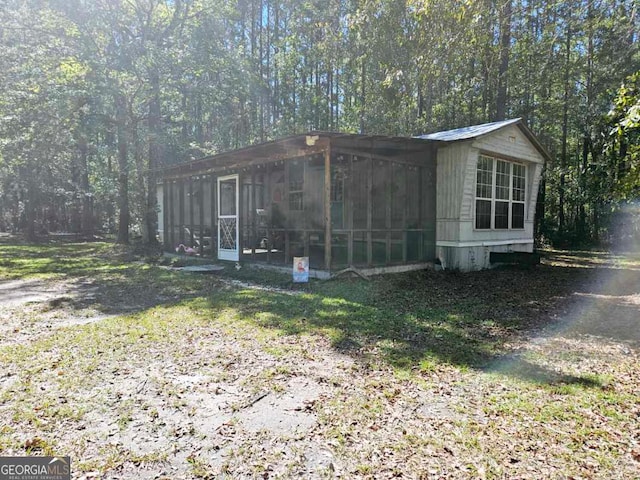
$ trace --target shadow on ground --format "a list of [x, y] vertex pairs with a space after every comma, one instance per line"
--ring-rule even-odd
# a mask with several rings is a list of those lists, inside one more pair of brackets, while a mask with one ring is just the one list
[[309, 292], [301, 295], [245, 289], [211, 295], [208, 306], [214, 311], [221, 308], [236, 309], [242, 317], [252, 319], [262, 327], [275, 328], [287, 335], [324, 332], [329, 334], [335, 348], [368, 362], [378, 362], [401, 368], [428, 369], [439, 362], [495, 371], [538, 383], [575, 384], [587, 387], [600, 385], [593, 378], [575, 376], [530, 362], [513, 354], [513, 345], [527, 338], [549, 335], [593, 335], [628, 344], [632, 349], [640, 346], [640, 301], [640, 271], [623, 268], [610, 268], [603, 260], [604, 268], [574, 264], [570, 266], [543, 265], [531, 270], [506, 269], [465, 274], [426, 272], [380, 277], [368, 283], [357, 280], [339, 280], [314, 285]]
[[[557, 253], [547, 257], [543, 265], [527, 271], [513, 268], [464, 274], [426, 271], [378, 277], [369, 282], [356, 279], [342, 279], [325, 282], [315, 282], [303, 287], [291, 284], [285, 276], [246, 269], [240, 272], [230, 269], [220, 277], [186, 274], [132, 262], [127, 252], [106, 244], [65, 244], [27, 247], [2, 246], [3, 251], [12, 255], [3, 264], [16, 278], [32, 273], [53, 273], [75, 280], [72, 309], [91, 307], [108, 314], [138, 312], [154, 306], [174, 304], [198, 297], [213, 317], [224, 308], [234, 310], [240, 319], [289, 335], [310, 334], [328, 335], [335, 349], [366, 363], [381, 364], [399, 368], [428, 370], [440, 363], [494, 370], [519, 378], [541, 383], [568, 383], [586, 386], [598, 386], [592, 379], [572, 376], [534, 364], [522, 358], [508, 369], [496, 368], [514, 355], [514, 345], [529, 337], [562, 333], [595, 335], [626, 343], [636, 349], [640, 344], [640, 271], [633, 268], [612, 268], [610, 256], [598, 255], [591, 261], [583, 254]], [[230, 287], [229, 281], [242, 278], [282, 287], [277, 289]]]

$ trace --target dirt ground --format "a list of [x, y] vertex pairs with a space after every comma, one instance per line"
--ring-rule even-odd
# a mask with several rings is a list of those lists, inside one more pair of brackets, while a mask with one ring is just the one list
[[[303, 335], [262, 338], [250, 328], [222, 322], [213, 327], [198, 322], [166, 342], [146, 341], [142, 332], [139, 341], [121, 348], [101, 345], [99, 336], [83, 349], [97, 359], [90, 377], [64, 391], [59, 381], [9, 362], [0, 374], [0, 429], [16, 442], [0, 445], [0, 454], [25, 454], [17, 445], [45, 454], [48, 446], [69, 453], [78, 468], [74, 478], [354, 478], [640, 478], [640, 366], [640, 269], [635, 264], [621, 268], [605, 256], [583, 258], [558, 253], [546, 260], [546, 266], [557, 266], [569, 272], [547, 288], [559, 289], [538, 300], [529, 300], [528, 311], [536, 325], [510, 338], [509, 352], [481, 370], [439, 365], [410, 377], [335, 348], [325, 336]], [[105, 309], [105, 290], [86, 276], [79, 279], [54, 280], [20, 279], [0, 281], [0, 348], [11, 352], [54, 337], [57, 331], [72, 332], [84, 325], [83, 333], [100, 335], [100, 330], [87, 330], [134, 312], [181, 298], [179, 292], [141, 292], [123, 302], [114, 300]], [[538, 368], [548, 383], [570, 385], [573, 379], [598, 378], [600, 396], [610, 389], [621, 395], [609, 417], [585, 400], [569, 406], [576, 416], [593, 416], [589, 432], [610, 429], [606, 438], [591, 433], [576, 441], [575, 420], [554, 409], [554, 399], [537, 406], [522, 406], [526, 398], [557, 397], [564, 403], [566, 391], [540, 392], [537, 386], [528, 387], [516, 404], [518, 375], [532, 377]], [[47, 375], [63, 377], [66, 373], [58, 368], [73, 351], [37, 347], [38, 362]], [[212, 288], [233, 291], [265, 288], [216, 277]], [[462, 290], [483, 281], [482, 277], [458, 275], [445, 280]], [[23, 407], [12, 404], [12, 396], [37, 399]], [[113, 337], [131, 335], [132, 328], [115, 324], [122, 331]], [[162, 319], [165, 312], [160, 306], [150, 314]], [[508, 382], [495, 378], [508, 373]], [[574, 447], [586, 452], [576, 457]], [[602, 452], [615, 451], [610, 459]], [[612, 429], [611, 418], [619, 417]]]

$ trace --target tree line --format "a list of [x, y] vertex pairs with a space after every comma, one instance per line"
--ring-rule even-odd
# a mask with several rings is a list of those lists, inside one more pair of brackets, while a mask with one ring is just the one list
[[521, 116], [552, 156], [546, 167], [537, 212], [539, 236], [558, 244], [606, 242], [616, 212], [637, 198], [639, 191], [638, 129], [640, 124], [638, 35], [640, 24], [635, 0], [172, 0], [5, 0], [0, 6], [0, 230], [22, 231], [30, 240], [47, 231], [115, 232], [119, 242], [128, 243], [131, 230], [153, 244], [157, 225], [155, 190], [156, 170], [162, 166], [295, 133], [318, 130], [397, 135], [412, 135]]

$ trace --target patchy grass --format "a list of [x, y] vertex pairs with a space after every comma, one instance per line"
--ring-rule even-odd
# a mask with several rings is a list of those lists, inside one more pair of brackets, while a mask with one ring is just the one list
[[[349, 278], [294, 286], [286, 275], [245, 268], [211, 276], [191, 275], [138, 262], [126, 249], [98, 243], [33, 246], [0, 245], [0, 279], [44, 281], [65, 286], [62, 294], [45, 302], [12, 306], [6, 320], [15, 322], [0, 351], [0, 454], [46, 453], [69, 454], [80, 471], [134, 478], [146, 475], [210, 478], [224, 473], [233, 477], [378, 477], [403, 476], [432, 478], [633, 478], [638, 470], [639, 331], [627, 328], [638, 320], [640, 273], [639, 259], [596, 253], [547, 252], [542, 266], [532, 270], [509, 269], [469, 274], [420, 272], [374, 278], [370, 283]], [[94, 311], [104, 316], [92, 323], [51, 327], [53, 313], [63, 319]], [[233, 281], [250, 282], [256, 286], [243, 287]]]

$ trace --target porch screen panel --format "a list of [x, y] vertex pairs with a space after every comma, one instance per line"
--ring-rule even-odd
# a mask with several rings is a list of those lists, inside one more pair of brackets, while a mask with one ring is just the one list
[[420, 188], [419, 167], [409, 166], [407, 172], [407, 179], [406, 202], [407, 214], [405, 227], [411, 229], [415, 229], [419, 228], [420, 198]]
[[242, 179], [241, 225], [242, 229], [241, 236], [243, 249], [241, 254], [253, 260], [266, 260], [266, 247], [267, 243], [266, 234], [266, 217], [264, 205], [264, 185], [265, 175], [262, 169], [255, 168], [254, 172], [243, 176]]
[[321, 155], [305, 159], [305, 174], [304, 189], [303, 193], [304, 197], [304, 215], [300, 220], [296, 228], [318, 231], [324, 231], [324, 159]]
[[189, 220], [190, 226], [193, 230], [194, 242], [197, 242], [197, 237], [199, 236], [200, 226], [201, 200], [200, 185], [201, 177], [193, 177], [192, 179], [191, 188], [188, 194], [193, 209], [192, 214]]
[[390, 188], [391, 210], [391, 229], [401, 229], [405, 228], [404, 219], [404, 212], [406, 201], [406, 166], [402, 164], [392, 163], [392, 179]]
[[421, 203], [420, 219], [422, 234], [421, 260], [428, 262], [433, 261], [435, 257], [436, 225], [436, 188], [435, 181], [436, 177], [435, 162], [420, 168], [420, 191]]
[[333, 229], [343, 229], [347, 227], [346, 222], [347, 222], [346, 197], [345, 186], [349, 185], [350, 176], [349, 165], [349, 158], [345, 155], [337, 155], [332, 158], [331, 165], [331, 189], [330, 193], [331, 219]]
[[212, 176], [201, 176], [202, 188], [202, 224], [203, 250], [203, 254], [209, 256], [213, 254], [213, 248], [215, 237], [213, 233], [213, 226], [211, 225], [212, 211], [212, 196], [213, 192], [212, 185]]
[[366, 266], [367, 262], [367, 231], [355, 231], [353, 234], [353, 264], [357, 266]]
[[332, 236], [332, 268], [341, 268], [347, 266], [348, 262], [347, 253], [348, 255], [348, 234], [334, 233]]
[[265, 182], [266, 176], [264, 167], [255, 174], [255, 188], [254, 192], [255, 196], [255, 236], [255, 248], [259, 250], [256, 252], [266, 260], [266, 250], [268, 242], [267, 235], [267, 212], [265, 202], [265, 193], [266, 189]]
[[401, 263], [403, 260], [403, 249], [404, 233], [400, 231], [393, 231], [391, 234], [391, 238], [390, 261], [393, 263]]
[[266, 219], [270, 228], [270, 238], [268, 238], [268, 245], [271, 249], [270, 260], [274, 263], [285, 263], [284, 253], [285, 243], [285, 234], [286, 216], [287, 208], [285, 194], [285, 179], [284, 164], [282, 162], [272, 165], [268, 180], [270, 187], [270, 196], [266, 205]]
[[377, 160], [373, 161], [373, 175], [372, 198], [372, 230], [386, 230], [387, 208], [390, 200], [388, 190], [389, 184], [390, 170], [388, 162]]
[[378, 231], [372, 233], [372, 264], [375, 266], [383, 266], [387, 264], [387, 235], [386, 231]]
[[304, 183], [304, 163], [301, 159], [297, 159], [289, 161], [289, 186], [288, 190], [289, 194], [288, 205], [289, 213], [299, 217], [299, 212], [304, 212]]
[[325, 238], [324, 231], [324, 155], [314, 155], [305, 159], [305, 183], [304, 187], [305, 205], [305, 209], [303, 222], [298, 228], [304, 228], [304, 235], [301, 239], [306, 245], [306, 253], [308, 254], [311, 268], [318, 269], [324, 269]]
[[409, 166], [407, 170], [407, 181], [406, 204], [407, 213], [405, 227], [407, 230], [407, 262], [415, 262], [421, 260], [420, 255], [421, 250], [422, 234], [419, 230], [420, 226], [420, 185], [419, 168], [414, 166]]
[[[367, 222], [368, 200], [368, 187], [367, 182], [368, 176], [369, 160], [361, 157], [353, 157], [352, 166], [352, 172], [350, 188], [350, 193], [353, 204], [353, 228], [357, 230], [363, 230], [368, 228]], [[365, 253], [366, 256], [366, 248]]]
[[181, 205], [180, 199], [181, 185], [179, 180], [171, 182], [171, 195], [170, 202], [172, 211], [171, 232], [171, 240], [173, 244], [170, 248], [174, 249], [182, 242], [181, 225], [182, 220], [180, 211]]
[[194, 247], [192, 240], [192, 206], [191, 189], [193, 180], [191, 177], [183, 180], [182, 183], [183, 190], [182, 194], [184, 214], [181, 226], [181, 232], [180, 232], [182, 240], [181, 242], [186, 246]]

